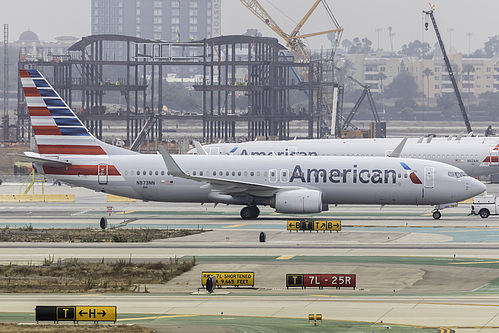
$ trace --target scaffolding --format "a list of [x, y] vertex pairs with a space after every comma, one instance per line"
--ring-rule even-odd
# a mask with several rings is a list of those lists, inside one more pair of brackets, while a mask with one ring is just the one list
[[[321, 136], [320, 123], [323, 111], [313, 99], [317, 91], [322, 92], [323, 85], [317, 79], [322, 66], [320, 62], [296, 63], [292, 56], [286, 55], [285, 48], [274, 38], [246, 36], [225, 36], [184, 43], [175, 43], [118, 35], [94, 35], [85, 37], [70, 47], [68, 53], [63, 55], [30, 56], [27, 52], [21, 52], [18, 64], [18, 69], [33, 68], [40, 69], [62, 97], [96, 137], [102, 139], [103, 124], [126, 123], [126, 146], [144, 136], [143, 128], [147, 126], [150, 141], [163, 141], [163, 123], [169, 121], [178, 122], [187, 118], [180, 115], [164, 114], [165, 75], [174, 68], [183, 74], [197, 72], [199, 79], [193, 86], [194, 90], [202, 92], [202, 115], [192, 115], [189, 119], [203, 122], [202, 138], [207, 142], [236, 140], [236, 127], [247, 126], [247, 138], [286, 139], [295, 136], [289, 131], [293, 121], [306, 121], [308, 138]], [[22, 87], [18, 84], [17, 132], [16, 137], [19, 142], [31, 138], [29, 115], [25, 103]], [[106, 93], [114, 91], [119, 93], [125, 101], [125, 109], [118, 113], [113, 113], [106, 109], [104, 102]], [[308, 107], [293, 110], [290, 104], [290, 94], [292, 90], [308, 92]], [[248, 97], [247, 112], [236, 112], [236, 95], [242, 94]], [[309, 77], [305, 84], [294, 77], [294, 68], [306, 67]], [[112, 81], [108, 80], [105, 73], [115, 70], [124, 73], [124, 77]], [[82, 106], [76, 109], [71, 105], [77, 102]], [[244, 78], [239, 77], [241, 72], [247, 73]]]

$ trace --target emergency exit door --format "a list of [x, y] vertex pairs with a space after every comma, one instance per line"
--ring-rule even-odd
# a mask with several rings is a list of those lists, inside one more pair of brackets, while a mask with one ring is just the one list
[[100, 163], [98, 167], [98, 184], [101, 185], [107, 185], [108, 183], [108, 164], [104, 163]]

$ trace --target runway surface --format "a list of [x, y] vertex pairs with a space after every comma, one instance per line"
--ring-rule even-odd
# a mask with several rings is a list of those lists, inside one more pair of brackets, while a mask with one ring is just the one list
[[[337, 321], [364, 323], [386, 330], [386, 325], [401, 325], [414, 328], [451, 328], [458, 332], [499, 332], [499, 217], [492, 216], [487, 219], [469, 215], [470, 204], [443, 211], [441, 220], [431, 218], [432, 207], [407, 207], [339, 206], [315, 217], [322, 219], [342, 220], [341, 232], [290, 232], [286, 230], [286, 219], [296, 217], [277, 214], [265, 208], [257, 221], [240, 220], [238, 207], [189, 204], [173, 204], [142, 202], [107, 202], [104, 194], [61, 186], [46, 186], [45, 193], [75, 193], [75, 203], [0, 203], [0, 230], [30, 225], [36, 228], [93, 228], [99, 233], [98, 224], [108, 206], [113, 206], [114, 213], [108, 217], [109, 224], [126, 228], [197, 228], [211, 231], [187, 237], [134, 244], [114, 243], [0, 243], [0, 263], [40, 263], [49, 256], [59, 259], [79, 258], [83, 260], [111, 260], [123, 258], [139, 261], [157, 261], [175, 257], [196, 258], [197, 264], [195, 268], [163, 285], [148, 286], [149, 294], [113, 295], [109, 294], [63, 295], [55, 294], [31, 295], [0, 294], [0, 321], [10, 317], [30, 322], [35, 305], [117, 305], [124, 322], [148, 323], [166, 327], [182, 316], [191, 316], [188, 325], [206, 325], [205, 316], [248, 317], [257, 328], [259, 317], [288, 320], [288, 324], [300, 319], [306, 320], [309, 313], [322, 313], [328, 324]], [[340, 273], [357, 274], [357, 288], [328, 289], [308, 288], [285, 288], [286, 273]], [[201, 272], [210, 270], [255, 271], [255, 288], [222, 288], [209, 295], [202, 290], [200, 280]], [[16, 185], [1, 185], [0, 194], [17, 191]], [[259, 232], [265, 232], [267, 241], [259, 242]], [[492, 184], [488, 193], [496, 193], [499, 188]]]

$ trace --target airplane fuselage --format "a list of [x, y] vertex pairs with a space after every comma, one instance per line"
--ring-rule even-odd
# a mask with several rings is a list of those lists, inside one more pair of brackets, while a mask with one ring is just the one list
[[[229, 154], [253, 156], [257, 155], [300, 156], [387, 156], [395, 149], [402, 139], [398, 138], [385, 138], [381, 139], [325, 139], [274, 141], [252, 141], [241, 143], [226, 143], [205, 145], [204, 148], [208, 154], [217, 155]], [[408, 138], [399, 157], [408, 158], [426, 159], [449, 164], [458, 167], [471, 176], [476, 177], [499, 173], [499, 163], [498, 152], [499, 138], [493, 137], [465, 137], [458, 139], [454, 138], [450, 139], [444, 138], [422, 139]], [[188, 153], [195, 153], [194, 149]]]
[[[462, 176], [461, 170], [438, 162], [409, 159], [387, 158], [324, 157], [308, 158], [297, 156], [288, 157], [236, 156], [217, 156], [175, 155], [175, 161], [189, 175], [282, 187], [293, 186], [318, 190], [323, 192], [323, 204], [407, 204], [430, 205], [460, 201], [472, 196], [478, 188], [473, 189], [474, 179]], [[210, 196], [212, 189], [209, 184], [170, 176], [161, 155], [157, 154], [139, 154], [135, 155], [117, 155], [87, 158], [71, 158], [72, 165], [68, 167], [44, 167], [44, 172], [68, 183], [118, 195], [154, 201], [183, 202], [217, 202], [216, 197]], [[415, 173], [422, 183], [417, 185], [411, 178], [411, 173]], [[404, 169], [404, 165], [408, 165], [411, 169]], [[455, 178], [455, 173], [459, 173], [459, 179]]]

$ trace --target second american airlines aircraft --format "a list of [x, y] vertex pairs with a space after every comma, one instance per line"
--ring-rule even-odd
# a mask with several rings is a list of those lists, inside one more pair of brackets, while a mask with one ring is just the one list
[[[278, 141], [251, 141], [240, 143], [229, 143], [209, 144], [202, 147], [207, 154], [218, 155], [228, 154], [235, 155], [273, 155], [286, 156], [290, 155], [313, 156], [388, 156], [400, 144], [402, 139], [391, 138], [375, 139], [305, 139]], [[441, 162], [456, 166], [471, 176], [476, 177], [499, 173], [499, 137], [467, 137], [429, 138], [408, 138], [399, 154], [400, 157], [409, 158], [427, 159]], [[187, 153], [196, 153], [197, 149], [193, 149]]]
[[[466, 175], [461, 169], [438, 162], [406, 158], [372, 157], [273, 157], [255, 156], [250, 158], [243, 156], [171, 155], [162, 148], [160, 154], [141, 154], [107, 144], [95, 138], [37, 69], [19, 70], [39, 153], [26, 152], [24, 158], [33, 162], [37, 171], [74, 185], [88, 188], [101, 192], [145, 200], [171, 202], [225, 203], [243, 206], [240, 214], [243, 219], [253, 219], [259, 216], [259, 205], [274, 207], [276, 212], [291, 214], [313, 214], [328, 210], [329, 204], [356, 204], [437, 205], [457, 202], [482, 193], [486, 185]], [[433, 217], [440, 218], [440, 212], [436, 210]]]

